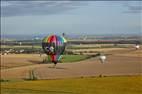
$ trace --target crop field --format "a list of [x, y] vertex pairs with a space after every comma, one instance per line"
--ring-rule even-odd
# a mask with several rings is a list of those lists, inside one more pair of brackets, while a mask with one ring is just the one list
[[7, 55], [2, 55], [1, 58], [1, 69], [5, 69], [10, 68], [23, 66], [37, 64], [42, 62], [42, 59], [39, 55], [35, 54], [11, 54]]
[[1, 94], [141, 94], [142, 90], [142, 77], [140, 76], [127, 76], [125, 77], [100, 77], [82, 78], [73, 78], [67, 79], [49, 80], [44, 80], [28, 81], [24, 81], [6, 82], [2, 82], [1, 85]]
[[[3, 55], [1, 57], [1, 69], [13, 68], [16, 67], [25, 66], [39, 64], [43, 63], [43, 59], [45, 58], [48, 59], [44, 53], [41, 57], [40, 54], [8, 54], [10, 55], [5, 55], [7, 56]], [[63, 63], [74, 62], [81, 61], [87, 59], [91, 58], [89, 57], [91, 56], [83, 55], [64, 55], [61, 61]], [[47, 60], [48, 61], [44, 63], [51, 63], [51, 62]]]
[[[131, 47], [117, 48], [89, 48], [86, 50], [91, 50], [93, 49], [94, 51], [103, 52], [107, 57], [106, 63], [102, 64], [100, 62], [98, 57], [92, 57], [89, 55], [64, 55], [61, 62], [57, 64], [56, 68], [52, 68], [53, 65], [50, 61], [49, 65], [48, 63], [43, 63], [43, 59], [48, 57], [44, 54], [40, 56], [40, 54], [15, 54], [1, 55], [1, 94], [141, 94], [142, 90], [141, 85], [142, 87], [142, 77], [140, 76], [142, 73], [142, 69], [141, 71], [142, 65], [141, 59], [142, 57], [142, 49], [136, 50], [130, 46]], [[30, 79], [30, 75], [29, 73], [31, 70], [34, 71], [35, 75], [37, 78], [37, 80], [30, 80], [28, 81], [24, 79]], [[82, 50], [78, 49], [72, 49], [74, 50], [78, 50], [82, 51], [86, 49], [86, 45]]]

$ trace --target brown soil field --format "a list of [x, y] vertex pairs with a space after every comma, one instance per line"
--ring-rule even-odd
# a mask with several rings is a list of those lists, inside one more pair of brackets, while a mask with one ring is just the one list
[[[118, 49], [106, 51], [106, 54], [111, 54], [107, 56], [107, 59], [105, 63], [100, 63], [99, 59], [95, 57], [93, 58], [78, 62], [74, 63], [58, 63], [56, 67], [57, 68], [52, 68], [53, 64], [43, 64], [41, 63], [43, 58], [38, 55], [34, 54], [25, 54], [13, 55], [15, 54], [9, 55], [1, 56], [1, 66], [6, 66], [10, 67], [6, 69], [6, 68], [1, 69], [1, 78], [4, 79], [24, 79], [29, 78], [29, 72], [30, 70], [34, 70], [35, 74], [36, 75], [38, 79], [50, 79], [65, 78], [84, 77], [97, 76], [101, 75], [106, 76], [112, 76], [131, 75], [141, 75], [142, 73], [142, 49], [137, 50], [133, 49], [123, 48], [125, 49]], [[23, 66], [24, 64], [29, 66]], [[12, 66], [14, 68], [9, 68]]]
[[11, 68], [16, 67], [29, 65], [38, 64], [42, 62], [42, 57], [39, 56], [41, 55], [35, 54], [10, 54], [6, 55], [1, 55], [1, 66], [0, 64], [1, 69]]

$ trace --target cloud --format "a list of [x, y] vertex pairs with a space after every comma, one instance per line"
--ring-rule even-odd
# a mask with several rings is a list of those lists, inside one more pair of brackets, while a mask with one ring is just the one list
[[125, 13], [142, 13], [142, 1], [136, 1], [138, 0], [134, 1], [126, 1], [128, 0], [124, 1], [126, 0], [122, 1], [121, 0], [119, 1], [105, 1], [103, 2], [107, 5], [105, 6], [119, 6], [123, 8], [122, 12]]
[[125, 10], [124, 13], [142, 13], [142, 2], [140, 1], [132, 1], [134, 2], [130, 1], [132, 2], [127, 2], [123, 3], [123, 6], [127, 8], [126, 12]]
[[2, 1], [1, 4], [1, 16], [7, 17], [8, 16], [22, 16], [27, 15], [25, 16], [30, 15], [45, 15], [59, 13], [73, 9], [75, 9], [81, 6], [87, 5], [87, 2], [75, 1]]

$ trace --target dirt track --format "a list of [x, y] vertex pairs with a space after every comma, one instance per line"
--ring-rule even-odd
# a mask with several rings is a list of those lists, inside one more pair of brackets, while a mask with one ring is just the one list
[[[118, 53], [120, 54], [111, 55], [107, 56], [107, 62], [103, 64], [101, 64], [99, 60], [97, 58], [93, 58], [75, 63], [61, 63], [57, 64], [56, 68], [52, 68], [53, 64], [38, 64], [26, 66], [12, 68], [6, 69], [2, 69], [1, 72], [1, 78], [6, 79], [19, 79], [24, 78], [24, 79], [29, 77], [29, 70], [34, 70], [36, 75], [37, 75], [38, 79], [49, 79], [64, 78], [77, 77], [94, 76], [104, 75], [106, 76], [123, 75], [141, 75], [142, 71], [142, 63], [141, 50], [139, 51], [135, 51], [128, 53], [124, 54]], [[122, 52], [124, 52], [123, 50]], [[140, 56], [139, 54], [140, 52]]]

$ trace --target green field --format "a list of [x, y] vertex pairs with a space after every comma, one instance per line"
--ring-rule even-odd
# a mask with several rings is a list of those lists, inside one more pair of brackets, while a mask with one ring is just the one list
[[[63, 55], [62, 59], [59, 61], [62, 63], [68, 63], [80, 61], [91, 58], [91, 56], [85, 55]], [[47, 57], [44, 62], [50, 62], [52, 61], [48, 60], [48, 57]]]
[[18, 81], [2, 82], [1, 85], [1, 94], [141, 94], [142, 92], [142, 77], [140, 76], [137, 76], [133, 77], [101, 77], [83, 78], [76, 78], [68, 79], [50, 80], [44, 80], [26, 81]]

